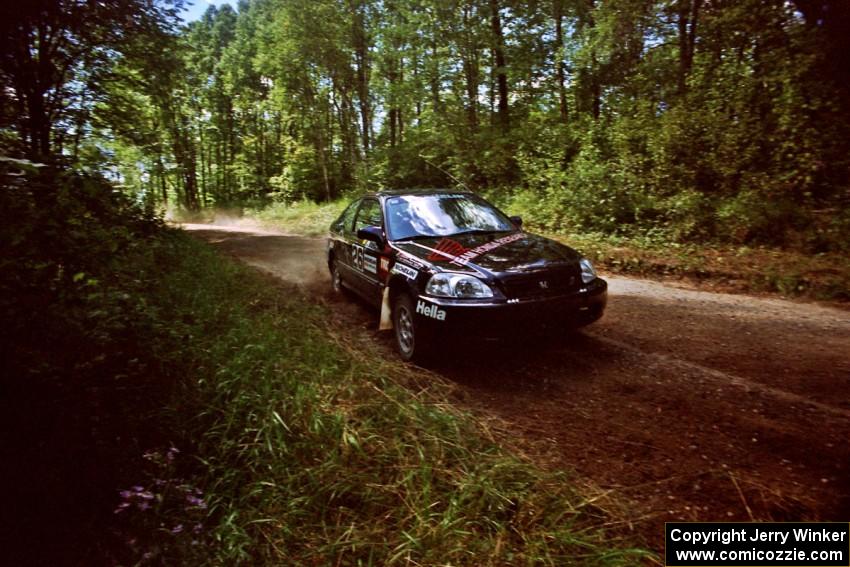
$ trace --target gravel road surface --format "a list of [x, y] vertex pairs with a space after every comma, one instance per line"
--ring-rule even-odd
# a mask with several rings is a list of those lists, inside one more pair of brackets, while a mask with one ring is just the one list
[[[834, 307], [746, 296], [711, 293], [644, 280], [607, 276], [609, 283], [609, 308], [601, 321], [579, 333], [538, 343], [452, 347], [431, 369], [459, 386], [459, 402], [476, 412], [497, 416], [533, 447], [547, 466], [564, 467], [626, 504], [624, 518], [652, 547], [659, 547], [664, 520], [850, 520], [850, 312]], [[288, 281], [308, 287], [315, 296], [326, 298], [329, 280], [324, 262], [324, 240], [242, 228], [183, 224], [187, 230], [246, 262]], [[376, 313], [357, 301], [332, 301], [340, 325], [363, 331], [390, 350], [390, 339], [375, 330]]]

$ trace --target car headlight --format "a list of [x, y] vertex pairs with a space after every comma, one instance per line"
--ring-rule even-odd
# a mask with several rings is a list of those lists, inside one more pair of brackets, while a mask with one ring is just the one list
[[473, 276], [445, 273], [439, 273], [432, 276], [426, 286], [425, 291], [430, 295], [442, 297], [461, 298], [488, 298], [493, 297], [493, 291], [489, 286], [479, 279]]
[[587, 284], [591, 282], [597, 277], [597, 275], [591, 263], [588, 259], [584, 258], [583, 257], [580, 261], [582, 283]]

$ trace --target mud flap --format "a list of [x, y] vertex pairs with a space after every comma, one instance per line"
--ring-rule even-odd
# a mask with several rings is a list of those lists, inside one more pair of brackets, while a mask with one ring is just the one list
[[388, 286], [383, 289], [382, 303], [380, 312], [379, 331], [387, 330], [391, 330], [393, 326], [391, 314], [391, 307], [389, 299], [389, 288]]

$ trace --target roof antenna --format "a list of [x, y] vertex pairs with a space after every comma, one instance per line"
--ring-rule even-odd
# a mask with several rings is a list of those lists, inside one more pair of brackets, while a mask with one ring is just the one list
[[457, 179], [457, 178], [447, 171], [428, 160], [425, 156], [420, 153], [419, 156], [425, 163], [433, 167], [446, 175], [451, 179], [457, 184], [467, 191], [472, 192], [464, 183]]

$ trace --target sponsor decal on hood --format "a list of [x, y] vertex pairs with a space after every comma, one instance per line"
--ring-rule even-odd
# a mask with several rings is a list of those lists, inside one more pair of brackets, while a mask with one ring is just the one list
[[469, 250], [455, 240], [445, 237], [438, 241], [426, 258], [430, 262], [443, 262], [452, 261]]
[[470, 261], [481, 255], [498, 248], [506, 244], [520, 240], [527, 236], [521, 232], [516, 232], [468, 250], [455, 258], [450, 262], [460, 265], [465, 265]]
[[[574, 250], [560, 243], [527, 232], [515, 232], [491, 235], [477, 234], [464, 234], [454, 235], [450, 238], [441, 237], [394, 243], [393, 248], [398, 251], [400, 259], [420, 270], [447, 269], [500, 272], [541, 270], [556, 264], [562, 267], [568, 265], [572, 268], [576, 268], [580, 255]], [[441, 246], [442, 250], [436, 248], [442, 239], [452, 240], [461, 246], [450, 250], [446, 242]], [[438, 260], [429, 260], [429, 256]]]
[[464, 266], [474, 259], [489, 252], [509, 243], [524, 239], [527, 235], [521, 232], [516, 232], [475, 247], [470, 249], [465, 248], [462, 244], [450, 238], [443, 238], [432, 248], [416, 243], [415, 244], [430, 251], [426, 259], [430, 261], [448, 262], [460, 266]]

